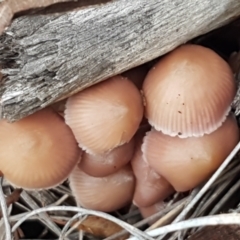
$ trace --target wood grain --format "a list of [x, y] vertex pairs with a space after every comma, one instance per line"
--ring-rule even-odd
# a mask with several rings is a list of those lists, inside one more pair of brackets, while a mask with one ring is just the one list
[[47, 7], [47, 6], [61, 2], [73, 1], [71, 0], [20, 0], [22, 1], [16, 0], [5, 0], [1, 3], [0, 4], [0, 35], [8, 25], [10, 25], [12, 19], [14, 15], [15, 14], [22, 11], [34, 8]]
[[227, 23], [240, 15], [240, 0], [197, 0], [193, 1], [185, 0], [164, 0], [160, 1], [150, 0], [146, 1], [140, 0], [113, 0], [108, 3], [90, 6], [66, 12], [28, 15], [16, 18], [7, 32], [0, 37], [0, 64], [3, 77], [0, 92], [2, 111], [2, 116], [12, 121], [19, 119], [35, 111], [48, 105], [57, 100], [68, 96], [107, 78], [149, 61], [170, 51], [179, 45], [195, 37], [210, 31]]

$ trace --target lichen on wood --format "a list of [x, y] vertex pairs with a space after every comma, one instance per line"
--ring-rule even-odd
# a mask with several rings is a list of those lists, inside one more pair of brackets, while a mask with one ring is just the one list
[[192, 1], [186, 0], [160, 1], [150, 0], [146, 1], [140, 0], [113, 0], [104, 4], [94, 5], [65, 12], [43, 14], [37, 13], [16, 18], [5, 34], [0, 37], [0, 64], [3, 77], [0, 92], [3, 117], [9, 120], [17, 120], [60, 99], [68, 96], [107, 78], [149, 61], [170, 51], [179, 45], [195, 37], [208, 32], [229, 22], [240, 15], [240, 0], [211, 0], [200, 0]]

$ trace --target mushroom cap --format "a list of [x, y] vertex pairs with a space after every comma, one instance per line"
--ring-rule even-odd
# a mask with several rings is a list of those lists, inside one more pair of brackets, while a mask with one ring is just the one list
[[83, 171], [89, 175], [95, 177], [104, 177], [113, 173], [116, 172], [130, 161], [133, 155], [134, 151], [134, 139], [133, 139], [128, 143], [126, 143], [106, 153], [97, 155], [90, 154], [86, 152], [83, 153], [81, 161], [79, 164], [79, 166], [82, 170]]
[[49, 188], [61, 183], [65, 180], [76, 165], [79, 159], [80, 153], [77, 143], [69, 127], [64, 122], [59, 115], [52, 110], [48, 108], [39, 111], [19, 121], [13, 123], [9, 123], [4, 120], [0, 120], [0, 169], [3, 173], [5, 178], [11, 183], [16, 186], [27, 189], [38, 189]]
[[[136, 185], [133, 200], [134, 204], [140, 207], [147, 207], [152, 205], [158, 202], [163, 200], [174, 192], [174, 190], [170, 183], [168, 182], [151, 168], [148, 163], [143, 160], [143, 154], [141, 150], [142, 140], [144, 135], [140, 133], [142, 136], [138, 140], [135, 152], [133, 157], [131, 161], [132, 168], [136, 179]], [[140, 137], [139, 135], [135, 137]]]
[[148, 119], [150, 124], [157, 130], [171, 136], [188, 137], [196, 137], [211, 133], [221, 126], [230, 110], [230, 105], [234, 98], [236, 91], [236, 87], [232, 72], [229, 66], [223, 59], [210, 49], [201, 46], [187, 44], [176, 49], [161, 59], [149, 72], [143, 84], [143, 92], [146, 102], [146, 110], [145, 114]]
[[82, 206], [89, 209], [101, 211], [108, 212], [114, 211], [123, 207], [131, 202], [134, 190], [135, 184], [135, 179], [132, 172], [131, 167], [128, 165], [118, 171], [108, 176], [102, 178], [98, 178], [90, 176], [85, 173], [77, 166], [70, 175], [69, 179], [71, 188], [77, 202]]
[[239, 131], [236, 120], [231, 114], [220, 128], [208, 135], [204, 135], [203, 137], [191, 137], [187, 138], [171, 137], [153, 129], [147, 133], [142, 146], [142, 150], [144, 154], [144, 160], [148, 162], [151, 167], [159, 174], [163, 176], [175, 189], [177, 191], [188, 191], [209, 178], [212, 173], [218, 168], [235, 146], [239, 140]]
[[101, 154], [130, 141], [138, 128], [143, 116], [143, 106], [141, 94], [131, 81], [121, 76], [115, 76], [82, 91], [68, 99], [65, 112], [65, 119], [67, 124], [71, 127], [80, 147], [88, 153], [97, 154]]

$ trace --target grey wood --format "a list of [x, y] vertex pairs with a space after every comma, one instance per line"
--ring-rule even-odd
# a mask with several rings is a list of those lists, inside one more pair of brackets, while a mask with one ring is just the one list
[[59, 13], [28, 15], [15, 19], [6, 33], [0, 37], [0, 64], [3, 77], [0, 92], [2, 111], [2, 116], [10, 120], [16, 120], [50, 104], [58, 99], [66, 97], [96, 83], [133, 67], [149, 61], [170, 51], [177, 46], [193, 38], [223, 25], [240, 15], [240, 0], [234, 0], [160, 0], [114, 0], [107, 3], [87, 7], [71, 11]]
[[0, 0], [0, 20], [1, 18], [0, 25], [0, 33], [2, 33], [6, 27], [10, 24], [12, 19], [14, 15], [15, 14], [22, 11], [34, 8], [47, 7], [47, 6], [61, 2], [73, 1], [71, 0], [20, 0], [22, 1], [16, 0]]

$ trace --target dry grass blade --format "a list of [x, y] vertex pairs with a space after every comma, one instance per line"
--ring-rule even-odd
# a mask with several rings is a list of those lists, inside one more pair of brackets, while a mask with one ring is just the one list
[[231, 181], [227, 181], [213, 191], [208, 191], [211, 193], [209, 194], [205, 194], [209, 197], [208, 198], [204, 198], [204, 201], [201, 202], [203, 203], [202, 205], [198, 212], [196, 210], [195, 214], [192, 215], [192, 218], [199, 216], [201, 216], [209, 207], [213, 202], [217, 200], [222, 193], [230, 187], [231, 187]]
[[212, 184], [211, 188], [213, 188], [217, 186], [218, 184], [222, 184], [224, 182], [229, 181], [229, 179], [231, 179], [233, 175], [239, 174], [237, 173], [240, 172], [240, 169], [238, 168], [239, 162], [237, 158], [236, 160], [238, 161], [235, 161], [233, 160], [224, 171], [221, 176], [222, 177], [220, 177]]
[[[189, 201], [189, 197], [187, 197], [175, 203], [170, 206], [167, 207], [163, 210], [145, 219], [144, 219], [137, 223], [133, 225], [133, 226], [137, 228], [141, 227], [146, 224], [148, 224], [148, 222], [155, 221], [162, 217], [170, 211], [176, 208], [180, 205], [184, 203], [185, 204]], [[123, 236], [128, 232], [125, 230], [122, 231], [113, 235], [109, 237], [104, 239], [105, 240], [114, 240], [119, 238]]]
[[2, 187], [2, 182], [3, 178], [1, 176], [0, 178], [0, 202], [2, 213], [3, 219], [5, 226], [5, 238], [6, 240], [10, 240], [12, 239], [11, 228], [10, 223], [9, 225], [9, 220], [8, 215], [7, 206], [4, 195]]
[[69, 198], [69, 196], [70, 195], [66, 194], [64, 195], [59, 199], [55, 202], [49, 205], [50, 206], [58, 206], [62, 204], [65, 200]]
[[222, 164], [218, 169], [212, 176], [209, 180], [203, 187], [195, 197], [189, 204], [174, 221], [174, 223], [180, 221], [185, 218], [185, 217], [189, 212], [195, 205], [203, 196], [209, 189], [215, 181], [220, 175], [223, 171], [228, 165], [240, 149], [240, 141], [228, 156]]
[[[7, 196], [5, 200], [6, 204], [7, 208], [8, 207], [12, 204], [18, 201], [21, 193], [23, 191], [20, 189], [15, 189], [11, 194]], [[0, 214], [0, 218], [3, 216], [1, 211]]]
[[[199, 191], [199, 188], [198, 187], [194, 189], [193, 189], [190, 195], [189, 196], [188, 200], [185, 204], [186, 207], [192, 200], [192, 198], [193, 200]], [[164, 239], [166, 235], [163, 235], [159, 237], [158, 240], [160, 240]]]
[[171, 211], [161, 218], [155, 223], [146, 230], [148, 232], [150, 230], [152, 230], [164, 225], [165, 225], [171, 222], [180, 212], [184, 207], [185, 205], [184, 201], [183, 203], [178, 206], [172, 210]]
[[22, 191], [22, 189], [15, 189], [10, 195], [6, 197], [6, 203], [8, 207], [9, 205], [18, 201], [21, 193]]
[[[173, 224], [169, 225], [156, 229], [149, 231], [148, 234], [152, 237], [156, 237], [160, 235], [165, 234], [172, 232], [183, 230], [196, 227], [210, 226], [223, 225], [229, 225], [233, 224], [240, 225], [240, 214], [236, 213], [231, 213], [233, 214], [224, 214], [212, 216], [208, 216], [194, 219], [192, 219], [176, 223], [171, 223]], [[138, 240], [134, 237], [127, 239], [130, 240]]]
[[[61, 232], [61, 229], [53, 222], [51, 220], [46, 213], [44, 213], [39, 215], [40, 219], [41, 222], [48, 228], [52, 231], [58, 236], [60, 236]], [[28, 205], [34, 210], [40, 209], [39, 208], [39, 206], [37, 204], [30, 196], [26, 191], [23, 191], [21, 194], [21, 196]]]
[[[77, 226], [79, 226], [82, 222], [83, 221], [87, 218], [87, 215], [83, 217], [82, 216], [81, 212], [80, 214], [77, 214], [75, 215], [67, 222], [62, 230], [61, 234], [59, 239], [62, 240], [64, 240], [66, 236], [66, 233], [69, 227], [70, 227], [74, 224], [75, 225], [76, 224], [76, 220], [78, 219]], [[75, 222], [75, 224], [73, 223]]]
[[239, 180], [231, 187], [230, 188], [228, 192], [227, 192], [219, 202], [217, 205], [216, 203], [216, 205], [209, 214], [211, 215], [215, 214], [220, 211], [221, 206], [225, 204], [240, 187], [240, 180]]
[[[219, 213], [224, 205], [232, 196], [240, 187], [240, 180], [238, 180], [234, 185], [230, 187], [227, 193], [223, 195], [223, 196], [213, 208], [213, 209], [207, 214], [211, 216], [212, 215]], [[199, 229], [194, 229], [190, 232], [190, 236], [191, 235], [195, 233], [198, 232], [203, 228], [197, 228]], [[191, 217], [191, 218], [195, 218], [197, 215], [195, 211], [194, 213]], [[218, 189], [217, 190], [218, 192]]]
[[41, 208], [34, 210], [29, 213], [28, 213], [17, 222], [12, 228], [12, 232], [14, 232], [24, 221], [33, 216], [42, 213], [50, 211], [67, 211], [80, 213], [83, 215], [92, 215], [104, 218], [110, 221], [114, 222], [131, 233], [131, 234], [135, 236], [139, 239], [154, 240], [154, 239], [147, 234], [134, 227], [129, 224], [118, 219], [106, 213], [101, 212], [97, 211], [89, 210], [78, 207], [60, 206], [50, 206], [52, 207], [47, 207]]

